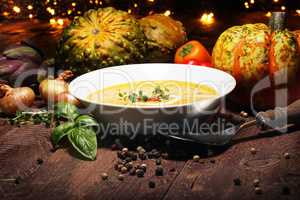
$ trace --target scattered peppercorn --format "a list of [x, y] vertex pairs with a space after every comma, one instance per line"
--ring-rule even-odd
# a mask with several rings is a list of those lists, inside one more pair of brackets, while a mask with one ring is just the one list
[[285, 195], [289, 195], [290, 193], [290, 188], [287, 186], [283, 186], [282, 190], [282, 194]]
[[129, 162], [125, 164], [125, 167], [129, 170], [133, 168], [133, 163], [131, 162]]
[[251, 154], [254, 154], [252, 155], [256, 154], [257, 151], [256, 150], [253, 146], [250, 150]]
[[131, 162], [132, 160], [132, 158], [130, 157], [126, 157], [125, 160], [125, 162]]
[[149, 185], [148, 183], [149, 187], [150, 188], [155, 188], [155, 184], [156, 185], [154, 181], [149, 181]]
[[260, 180], [258, 179], [254, 179], [253, 184], [255, 187], [258, 187], [260, 183]]
[[40, 165], [42, 165], [44, 161], [42, 160], [44, 159], [38, 158], [37, 160], [37, 164]]
[[157, 166], [156, 170], [155, 171], [155, 175], [158, 176], [163, 176], [163, 167], [161, 166]]
[[124, 165], [121, 169], [121, 173], [125, 173], [129, 171], [128, 170]]
[[132, 160], [135, 161], [136, 161], [138, 157], [136, 153], [133, 153], [132, 156]]
[[118, 166], [118, 171], [122, 171], [120, 170], [122, 169], [124, 165], [120, 164]]
[[136, 149], [138, 152], [144, 148], [142, 146], [138, 146]]
[[194, 163], [195, 162], [199, 162], [200, 158], [200, 156], [198, 155], [194, 155], [193, 158]]
[[234, 185], [239, 186], [241, 185], [241, 180], [239, 178], [235, 178], [234, 180], [233, 178]]
[[101, 174], [102, 180], [107, 180], [108, 178], [108, 174], [107, 173], [103, 173]]
[[255, 187], [255, 193], [258, 194], [262, 194], [262, 191], [260, 187]]
[[285, 154], [284, 152], [284, 158], [286, 159], [290, 159], [290, 154], [286, 152]]
[[241, 117], [246, 118], [248, 117], [248, 113], [244, 111], [241, 111], [240, 114]]
[[128, 148], [122, 148], [122, 152], [124, 153], [128, 153], [129, 149], [128, 151]]
[[143, 177], [144, 175], [144, 171], [140, 169], [137, 169], [136, 171], [137, 177]]
[[142, 169], [145, 173], [147, 169], [147, 165], [143, 163], [143, 164], [140, 165], [140, 169]]
[[119, 174], [118, 177], [119, 180], [122, 181], [124, 180], [124, 175], [123, 174]]
[[161, 165], [161, 159], [156, 159], [155, 161], [156, 165]]
[[146, 153], [139, 153], [139, 158], [142, 160], [146, 160], [147, 158], [148, 157], [144, 154]]

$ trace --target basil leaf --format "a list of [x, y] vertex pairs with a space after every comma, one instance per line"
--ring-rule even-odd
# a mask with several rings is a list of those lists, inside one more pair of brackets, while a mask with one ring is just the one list
[[55, 107], [55, 115], [58, 119], [62, 118], [72, 120], [76, 120], [74, 119], [80, 115], [80, 114], [76, 106], [74, 105], [73, 104], [60, 102], [61, 103], [56, 104]]
[[77, 127], [79, 128], [75, 128], [71, 129], [69, 135], [68, 133], [68, 138], [73, 147], [83, 156], [91, 160], [95, 160], [96, 159], [97, 149], [97, 140], [96, 133], [91, 129], [83, 128]]
[[82, 115], [76, 118], [76, 124], [78, 127], [87, 128], [98, 127], [99, 125], [95, 119], [88, 115]]
[[57, 146], [61, 139], [65, 136], [69, 134], [69, 131], [76, 125], [72, 122], [66, 122], [62, 124], [54, 128], [54, 129], [51, 135], [51, 138], [54, 145]]

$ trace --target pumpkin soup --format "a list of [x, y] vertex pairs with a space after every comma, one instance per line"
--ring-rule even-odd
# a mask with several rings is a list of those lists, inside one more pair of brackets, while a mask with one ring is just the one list
[[88, 100], [103, 104], [137, 106], [149, 106], [172, 105], [188, 104], [190, 103], [207, 99], [215, 97], [219, 94], [217, 91], [208, 85], [182, 81], [166, 80], [162, 81], [159, 80], [155, 81], [139, 81], [130, 83], [126, 83], [110, 86], [92, 93], [87, 97]]

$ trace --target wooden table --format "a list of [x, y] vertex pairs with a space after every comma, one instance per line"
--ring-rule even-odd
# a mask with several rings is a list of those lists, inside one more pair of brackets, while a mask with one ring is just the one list
[[[63, 148], [53, 152], [50, 138], [51, 130], [41, 125], [24, 125], [20, 127], [12, 126], [1, 120], [0, 133], [0, 179], [18, 177], [18, 184], [13, 181], [0, 182], [0, 199], [109, 199], [252, 199], [256, 198], [271, 199], [298, 199], [300, 184], [300, 131], [293, 130], [288, 134], [281, 135], [276, 132], [269, 132], [257, 137], [258, 131], [255, 127], [244, 130], [232, 146], [221, 148], [217, 154], [213, 153], [202, 157], [199, 163], [189, 159], [163, 159], [164, 176], [155, 176], [155, 160], [136, 161], [136, 163], [144, 163], [148, 165], [144, 178], [126, 175], [124, 181], [120, 181], [117, 177], [119, 173], [113, 168], [118, 158], [116, 152], [106, 147], [99, 147], [97, 161], [85, 161], [76, 157], [69, 147]], [[255, 194], [254, 179], [259, 179], [262, 194]], [[203, 149], [202, 145], [194, 144], [192, 148], [196, 154]], [[101, 175], [104, 171], [109, 175], [108, 180], [102, 180]], [[149, 181], [155, 181], [155, 188], [149, 188]], [[283, 157], [287, 151], [290, 155], [290, 160]], [[180, 151], [184, 153], [188, 149], [183, 145]], [[251, 153], [250, 148], [256, 148], [256, 154]], [[236, 183], [238, 178], [240, 181], [240, 185]]]
[[[240, 134], [248, 139], [240, 139], [232, 146], [218, 149], [218, 153], [203, 155], [200, 162], [194, 162], [190, 159], [193, 154], [201, 154], [205, 147], [198, 145], [186, 144], [179, 148], [179, 152], [191, 151], [188, 159], [165, 159], [161, 162], [165, 172], [161, 177], [155, 176], [154, 171], [156, 167], [154, 160], [145, 160], [148, 167], [144, 178], [139, 178], [135, 176], [126, 176], [124, 182], [117, 179], [118, 172], [114, 171], [114, 164], [117, 160], [116, 152], [106, 147], [99, 147], [97, 161], [85, 161], [77, 158], [69, 148], [62, 148], [52, 153], [52, 145], [49, 138], [51, 130], [41, 125], [25, 125], [20, 127], [8, 125], [3, 118], [0, 122], [0, 179], [13, 179], [18, 177], [18, 184], [13, 181], [0, 181], [0, 199], [42, 199], [46, 200], [69, 199], [191, 199], [272, 199], [299, 199], [300, 191], [300, 133], [297, 129], [291, 130], [289, 134], [282, 135], [275, 133], [269, 133], [260, 137], [256, 137], [258, 131], [255, 127], [244, 131]], [[24, 38], [33, 38], [47, 53], [49, 57], [54, 55], [56, 43], [62, 30], [53, 29], [42, 23], [36, 22], [21, 22], [0, 24], [0, 37], [1, 49]], [[256, 194], [253, 185], [253, 180], [259, 178], [262, 194]], [[203, 42], [209, 41], [208, 47], [211, 47], [217, 37], [213, 36]], [[155, 188], [148, 188], [149, 180], [156, 182]], [[101, 175], [104, 172], [109, 174], [108, 180], [102, 180]], [[283, 155], [288, 152], [292, 157], [286, 160]], [[250, 148], [256, 148], [257, 154], [251, 154]], [[233, 182], [239, 179], [240, 185]], [[194, 34], [193, 38], [199, 38]]]

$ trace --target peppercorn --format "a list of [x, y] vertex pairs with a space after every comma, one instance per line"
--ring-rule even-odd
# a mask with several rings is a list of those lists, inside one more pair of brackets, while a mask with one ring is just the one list
[[120, 170], [122, 169], [124, 165], [119, 164], [118, 167], [118, 171], [122, 171]]
[[257, 151], [256, 150], [253, 146], [250, 150], [251, 154], [254, 154], [252, 155], [256, 154]]
[[102, 180], [107, 180], [108, 178], [108, 174], [107, 173], [103, 173], [101, 174]]
[[142, 150], [144, 148], [141, 146], [139, 146], [135, 149], [138, 151]]
[[125, 160], [125, 162], [131, 162], [132, 160], [132, 158], [130, 157], [126, 157]]
[[285, 195], [289, 195], [290, 193], [290, 188], [287, 186], [283, 186], [282, 190], [282, 194]]
[[155, 175], [158, 176], [163, 176], [163, 167], [161, 166], [157, 166], [156, 170], [155, 171]]
[[286, 152], [285, 154], [284, 152], [284, 158], [286, 159], [290, 159], [290, 154]]
[[147, 169], [147, 165], [143, 163], [143, 164], [140, 165], [140, 169], [142, 169], [145, 173]]
[[42, 160], [44, 159], [38, 158], [37, 160], [37, 164], [40, 165], [42, 165], [44, 161]]
[[133, 168], [133, 163], [131, 162], [129, 162], [125, 164], [125, 167], [129, 170]]
[[234, 185], [239, 186], [241, 185], [241, 180], [239, 178], [235, 178], [234, 180], [233, 178]]
[[143, 177], [144, 175], [144, 171], [140, 169], [137, 169], [136, 171], [137, 177]]
[[200, 156], [198, 155], [194, 155], [193, 157], [193, 161], [196, 162], [198, 162], [200, 160]]
[[117, 151], [117, 154], [118, 158], [123, 159], [125, 158], [124, 153], [123, 155], [122, 151]]
[[146, 153], [139, 153], [139, 158], [142, 160], [146, 160], [147, 158], [148, 157], [144, 154]]
[[124, 180], [124, 175], [123, 174], [119, 174], [118, 177], [119, 180], [122, 181]]
[[240, 114], [241, 117], [246, 118], [248, 117], [248, 113], [244, 111], [241, 111]]
[[153, 181], [149, 181], [149, 185], [148, 183], [149, 187], [150, 188], [155, 188], [155, 182]]
[[156, 159], [155, 161], [156, 165], [161, 165], [161, 159]]
[[128, 148], [122, 148], [122, 152], [125, 153], [127, 153], [129, 151]]
[[262, 191], [260, 187], [255, 187], [255, 193], [258, 194], [262, 194]]
[[260, 183], [260, 180], [258, 179], [254, 179], [253, 184], [255, 187], [258, 187]]
[[132, 158], [133, 161], [136, 161], [138, 157], [139, 156], [135, 153], [133, 153], [131, 158]]
[[128, 170], [124, 165], [121, 169], [121, 173], [126, 173]]

